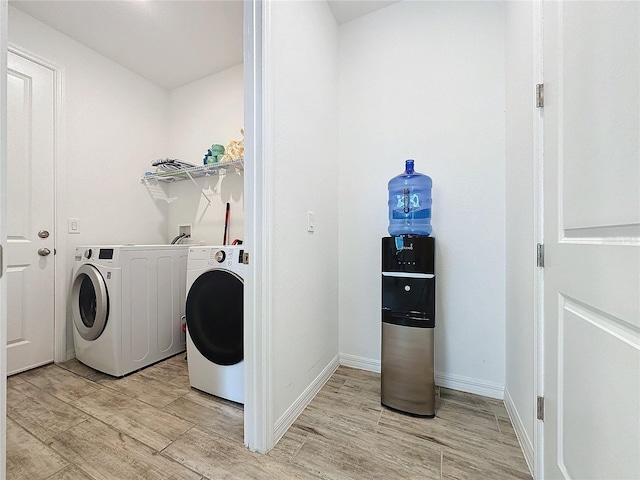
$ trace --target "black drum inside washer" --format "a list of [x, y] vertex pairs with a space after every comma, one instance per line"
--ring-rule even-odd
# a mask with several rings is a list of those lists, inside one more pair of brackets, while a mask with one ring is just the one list
[[186, 322], [190, 337], [196, 347], [206, 359], [216, 364], [226, 366], [235, 365], [243, 360], [243, 281], [238, 275], [229, 271], [219, 269], [205, 272], [195, 280], [188, 293], [186, 304]]

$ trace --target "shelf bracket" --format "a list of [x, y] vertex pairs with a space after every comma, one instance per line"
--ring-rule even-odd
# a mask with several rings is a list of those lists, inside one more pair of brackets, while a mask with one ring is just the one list
[[211, 201], [207, 194], [205, 193], [204, 189], [201, 188], [193, 177], [188, 170], [183, 171], [185, 172], [188, 177], [200, 191], [202, 195], [205, 199], [207, 201], [208, 205], [211, 205]]

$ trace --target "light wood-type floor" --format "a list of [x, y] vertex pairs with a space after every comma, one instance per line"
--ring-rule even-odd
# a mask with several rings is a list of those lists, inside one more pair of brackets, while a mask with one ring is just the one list
[[385, 409], [380, 405], [379, 374], [344, 367], [340, 367], [268, 456], [252, 453], [243, 446], [243, 407], [190, 389], [185, 358], [182, 354], [121, 379], [116, 379], [97, 372], [74, 360], [58, 365], [49, 365], [8, 378], [7, 475], [8, 480], [163, 479], [388, 479], [531, 479], [502, 401], [439, 388], [436, 419], [414, 418]]

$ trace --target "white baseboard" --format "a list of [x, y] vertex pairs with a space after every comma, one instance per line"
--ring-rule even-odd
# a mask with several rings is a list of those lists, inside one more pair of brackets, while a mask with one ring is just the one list
[[316, 378], [280, 418], [276, 422], [274, 426], [274, 440], [273, 444], [275, 445], [315, 396], [340, 365], [338, 354], [323, 370]]
[[[503, 400], [504, 390], [504, 385], [452, 374], [435, 372], [435, 381], [436, 385], [452, 389], [480, 395]], [[381, 364], [380, 360], [357, 356], [349, 354], [340, 354], [340, 364], [349, 367], [380, 373], [381, 371]]]
[[533, 478], [535, 478], [534, 473], [534, 458], [533, 445], [531, 440], [527, 434], [523, 423], [512, 399], [509, 394], [508, 390], [505, 387], [504, 394], [504, 403], [514, 429], [526, 462]]
[[435, 372], [435, 381], [436, 385], [447, 388], [488, 397], [502, 400], [504, 396], [504, 385], [454, 374], [443, 373]]
[[381, 362], [378, 360], [347, 354], [341, 354], [339, 355], [340, 359], [340, 365], [378, 373], [382, 372], [381, 371]]

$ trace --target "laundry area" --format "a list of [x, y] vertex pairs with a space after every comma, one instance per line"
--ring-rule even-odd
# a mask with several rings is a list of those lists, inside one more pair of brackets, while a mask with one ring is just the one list
[[[41, 395], [58, 417], [38, 416], [41, 406], [27, 414], [22, 408], [34, 394], [17, 386], [8, 393], [9, 474], [37, 478], [59, 470], [75, 479], [81, 469], [62, 469], [58, 456], [48, 455], [30, 434], [43, 441], [53, 435], [46, 422], [76, 426], [94, 408], [101, 412], [94, 418], [123, 429], [149, 448], [163, 449], [196, 422], [192, 415], [188, 422], [159, 410], [173, 403], [178, 412], [207, 405], [215, 418], [198, 422], [205, 425], [217, 421], [240, 448], [244, 442], [243, 286], [244, 282], [244, 151], [243, 2], [100, 2], [17, 2], [9, 7], [9, 46], [7, 56], [8, 171], [12, 180], [8, 193], [8, 306], [7, 370], [11, 387], [17, 383], [43, 388]], [[26, 451], [42, 452], [43, 471], [31, 471], [18, 460]], [[24, 437], [25, 416], [34, 416], [36, 428]], [[186, 54], [201, 58], [200, 65], [179, 60]], [[113, 470], [114, 478], [128, 478], [125, 467]], [[157, 475], [163, 476], [172, 467], [158, 464]], [[117, 387], [101, 391], [98, 382], [105, 382]], [[138, 46], [127, 58], [127, 44]], [[193, 391], [193, 404], [183, 397]], [[150, 38], [136, 43], [140, 33]], [[217, 22], [215, 36], [208, 30]], [[83, 403], [64, 406], [60, 401]]]
[[[135, 3], [93, 6], [88, 10], [82, 1], [64, 4], [20, 3], [10, 9], [9, 94], [9, 170], [25, 179], [21, 189], [9, 192], [10, 245], [28, 242], [38, 249], [40, 269], [11, 269], [9, 315], [15, 325], [9, 335], [9, 374], [51, 362], [57, 344], [56, 358], [75, 358], [103, 372], [120, 377], [182, 351], [186, 346], [185, 307], [189, 246], [242, 245], [244, 226], [243, 193], [243, 119], [242, 6], [233, 3], [207, 6], [161, 7], [147, 20], [143, 4]], [[170, 51], [160, 41], [145, 64], [137, 69], [162, 84], [155, 84], [27, 14], [40, 15], [63, 31], [76, 20], [96, 32], [93, 41], [102, 42], [98, 26], [107, 18], [145, 19], [138, 28], [152, 34], [170, 30], [175, 15], [181, 14], [187, 23], [205, 14], [226, 20], [219, 33], [229, 39], [223, 53], [209, 70], [173, 72], [182, 43]], [[21, 224], [25, 207], [45, 204], [50, 208], [26, 225]], [[43, 295], [21, 288], [37, 280], [47, 284]], [[36, 149], [29, 162], [18, 163], [22, 153]], [[58, 316], [68, 320], [53, 331], [55, 309]], [[31, 336], [44, 337], [45, 348], [38, 348]], [[33, 135], [23, 135], [25, 125], [32, 125]], [[15, 342], [14, 331], [28, 341]], [[38, 273], [47, 277], [41, 280], [27, 277]], [[161, 51], [168, 64], [158, 65]], [[43, 168], [50, 177], [37, 177]], [[28, 323], [39, 317], [40, 326]], [[49, 310], [43, 316], [36, 309]]]
[[[7, 431], [6, 464], [9, 479], [234, 478], [425, 478], [432, 479], [634, 478], [640, 437], [628, 434], [628, 418], [640, 418], [640, 384], [627, 367], [639, 361], [637, 293], [640, 289], [638, 148], [640, 56], [636, 47], [640, 32], [640, 6], [629, 2], [256, 0], [162, 1], [8, 0], [7, 10], [7, 196], [4, 253], [6, 296], [6, 421], [0, 428]], [[395, 229], [414, 207], [419, 209], [423, 228]], [[619, 278], [625, 288], [592, 284], [591, 278]], [[621, 394], [612, 400], [609, 388], [593, 391], [593, 384], [614, 386]], [[419, 192], [405, 181], [420, 176]]]

